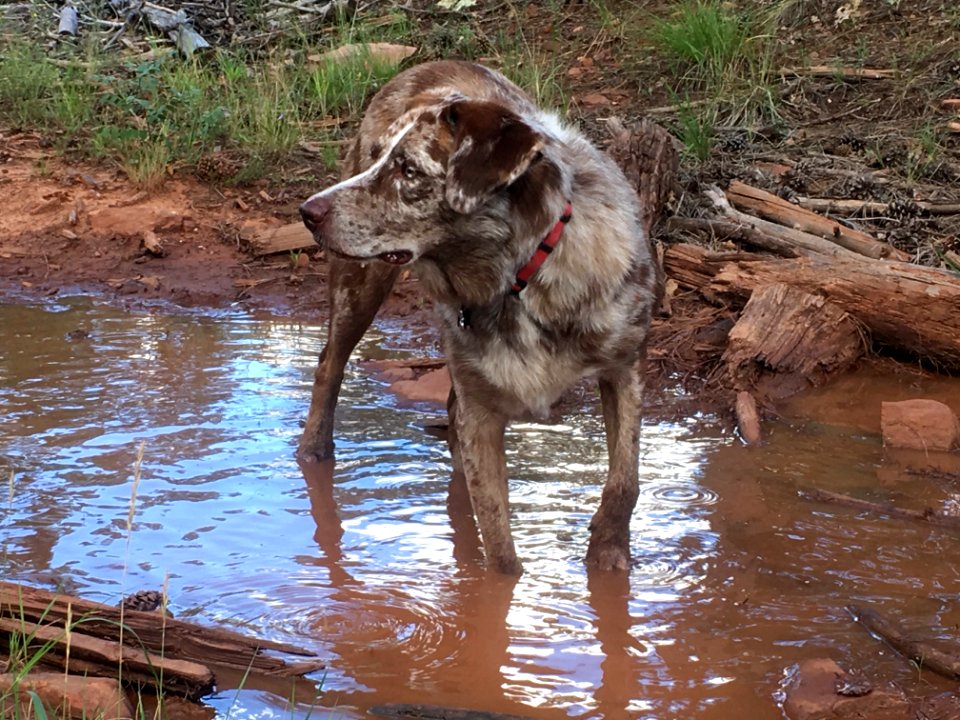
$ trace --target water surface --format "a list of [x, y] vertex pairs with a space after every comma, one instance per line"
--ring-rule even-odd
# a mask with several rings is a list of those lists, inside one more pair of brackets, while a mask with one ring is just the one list
[[[853, 624], [842, 607], [854, 599], [945, 632], [960, 622], [956, 535], [803, 501], [796, 490], [812, 486], [922, 507], [949, 505], [956, 490], [917, 475], [891, 472], [875, 434], [810, 423], [772, 424], [765, 447], [744, 449], [710, 416], [644, 426], [640, 498], [633, 522], [633, 571], [626, 577], [586, 574], [582, 559], [606, 467], [601, 421], [592, 414], [572, 414], [560, 425], [514, 425], [508, 436], [514, 535], [527, 572], [517, 581], [483, 573], [462, 487], [451, 485], [446, 447], [420, 427], [436, 409], [401, 406], [355, 362], [348, 369], [337, 427], [338, 462], [316, 465], [304, 476], [293, 456], [323, 329], [240, 314], [130, 313], [78, 298], [44, 306], [0, 305], [0, 474], [13, 480], [0, 506], [0, 576], [113, 604], [133, 590], [166, 586], [177, 617], [302, 645], [329, 661], [316, 691], [279, 682], [236, 690], [228, 676], [212, 701], [223, 718], [361, 717], [371, 705], [401, 702], [467, 707], [544, 718], [779, 719], [775, 696], [785, 669], [806, 657], [829, 656], [911, 683], [916, 674]], [[387, 325], [367, 337], [357, 356], [403, 356], [414, 340]], [[144, 453], [131, 530], [126, 529], [139, 446]]]

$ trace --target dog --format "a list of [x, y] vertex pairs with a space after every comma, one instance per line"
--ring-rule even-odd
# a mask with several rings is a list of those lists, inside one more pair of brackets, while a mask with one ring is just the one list
[[456, 60], [419, 64], [397, 75], [375, 95], [344, 158], [342, 181], [310, 197], [299, 207], [304, 222], [330, 260], [330, 315], [328, 339], [316, 371], [310, 409], [297, 453], [306, 460], [332, 456], [333, 415], [347, 359], [373, 319], [402, 268], [410, 267], [439, 315], [443, 347], [453, 383], [449, 401], [451, 453], [455, 470], [465, 476], [488, 567], [510, 575], [523, 572], [510, 531], [504, 434], [508, 421], [523, 414], [544, 415], [566, 389], [587, 375], [598, 379], [609, 458], [608, 477], [590, 527], [587, 564], [606, 570], [628, 571], [630, 560], [629, 523], [639, 492], [639, 431], [647, 332], [662, 292], [662, 276], [640, 219], [639, 199], [616, 164], [577, 131], [543, 109], [501, 73], [480, 65]]

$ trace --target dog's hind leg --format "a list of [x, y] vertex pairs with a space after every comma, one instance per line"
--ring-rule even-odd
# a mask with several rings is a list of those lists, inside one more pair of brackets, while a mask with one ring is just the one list
[[379, 308], [389, 293], [399, 272], [398, 268], [377, 262], [365, 263], [352, 262], [331, 256], [329, 271], [329, 315], [327, 343], [320, 355], [312, 390], [311, 402], [305, 426], [299, 442], [297, 457], [308, 461], [332, 457], [334, 449], [333, 436], [334, 414], [346, 364], [353, 350], [372, 322]]
[[518, 575], [522, 573], [522, 565], [517, 557], [510, 528], [504, 436], [507, 420], [504, 415], [491, 411], [466, 395], [458, 388], [450, 419], [456, 436], [456, 454], [462, 466], [475, 518], [480, 531], [487, 566], [505, 574]]
[[642, 359], [631, 367], [619, 369], [601, 376], [599, 382], [609, 457], [608, 479], [603, 489], [600, 505], [590, 523], [591, 534], [587, 555], [587, 563], [604, 570], [625, 570], [629, 568], [630, 552], [630, 521], [639, 493], [639, 439], [643, 383], [642, 378], [645, 363]]

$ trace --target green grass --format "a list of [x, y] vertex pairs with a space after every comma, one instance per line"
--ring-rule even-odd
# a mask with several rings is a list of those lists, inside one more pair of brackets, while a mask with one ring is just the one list
[[228, 155], [233, 166], [224, 181], [249, 182], [281, 166], [301, 139], [330, 144], [340, 139], [336, 121], [356, 118], [368, 97], [397, 71], [397, 64], [362, 53], [338, 61], [319, 64], [309, 58], [342, 43], [375, 40], [378, 34], [404, 31], [392, 21], [373, 31], [343, 22], [327, 38], [331, 46], [315, 46], [300, 37], [272, 56], [251, 57], [240, 51], [220, 50], [208, 60], [185, 61], [169, 51], [157, 50], [151, 59], [130, 60], [84, 48], [73, 48], [73, 54], [53, 60], [34, 43], [8, 38], [0, 48], [0, 124], [41, 133], [64, 153], [117, 165], [139, 186], [154, 187], [176, 170], [195, 171], [206, 157]]
[[707, 101], [706, 107], [721, 123], [749, 125], [778, 118], [775, 91], [775, 73], [776, 20], [779, 16], [779, 4], [760, 12], [752, 5], [737, 6], [720, 0], [680, 0], [670, 15], [654, 21], [647, 37], [680, 80], [674, 90], [678, 95], [695, 94]]

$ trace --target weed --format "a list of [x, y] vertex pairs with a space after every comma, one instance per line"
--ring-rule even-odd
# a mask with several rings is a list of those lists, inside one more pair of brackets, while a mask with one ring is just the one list
[[681, 0], [673, 16], [655, 21], [650, 32], [650, 39], [682, 78], [681, 84], [692, 90], [702, 92], [718, 109], [727, 123], [752, 123], [762, 119], [777, 116], [773, 85], [775, 77], [773, 28], [779, 13], [779, 7], [761, 14], [755, 11], [737, 11], [721, 0]]
[[678, 104], [678, 121], [677, 134], [684, 145], [684, 154], [687, 158], [702, 162], [708, 158], [713, 146], [716, 122], [716, 109], [712, 107], [701, 108], [701, 112], [687, 100]]

